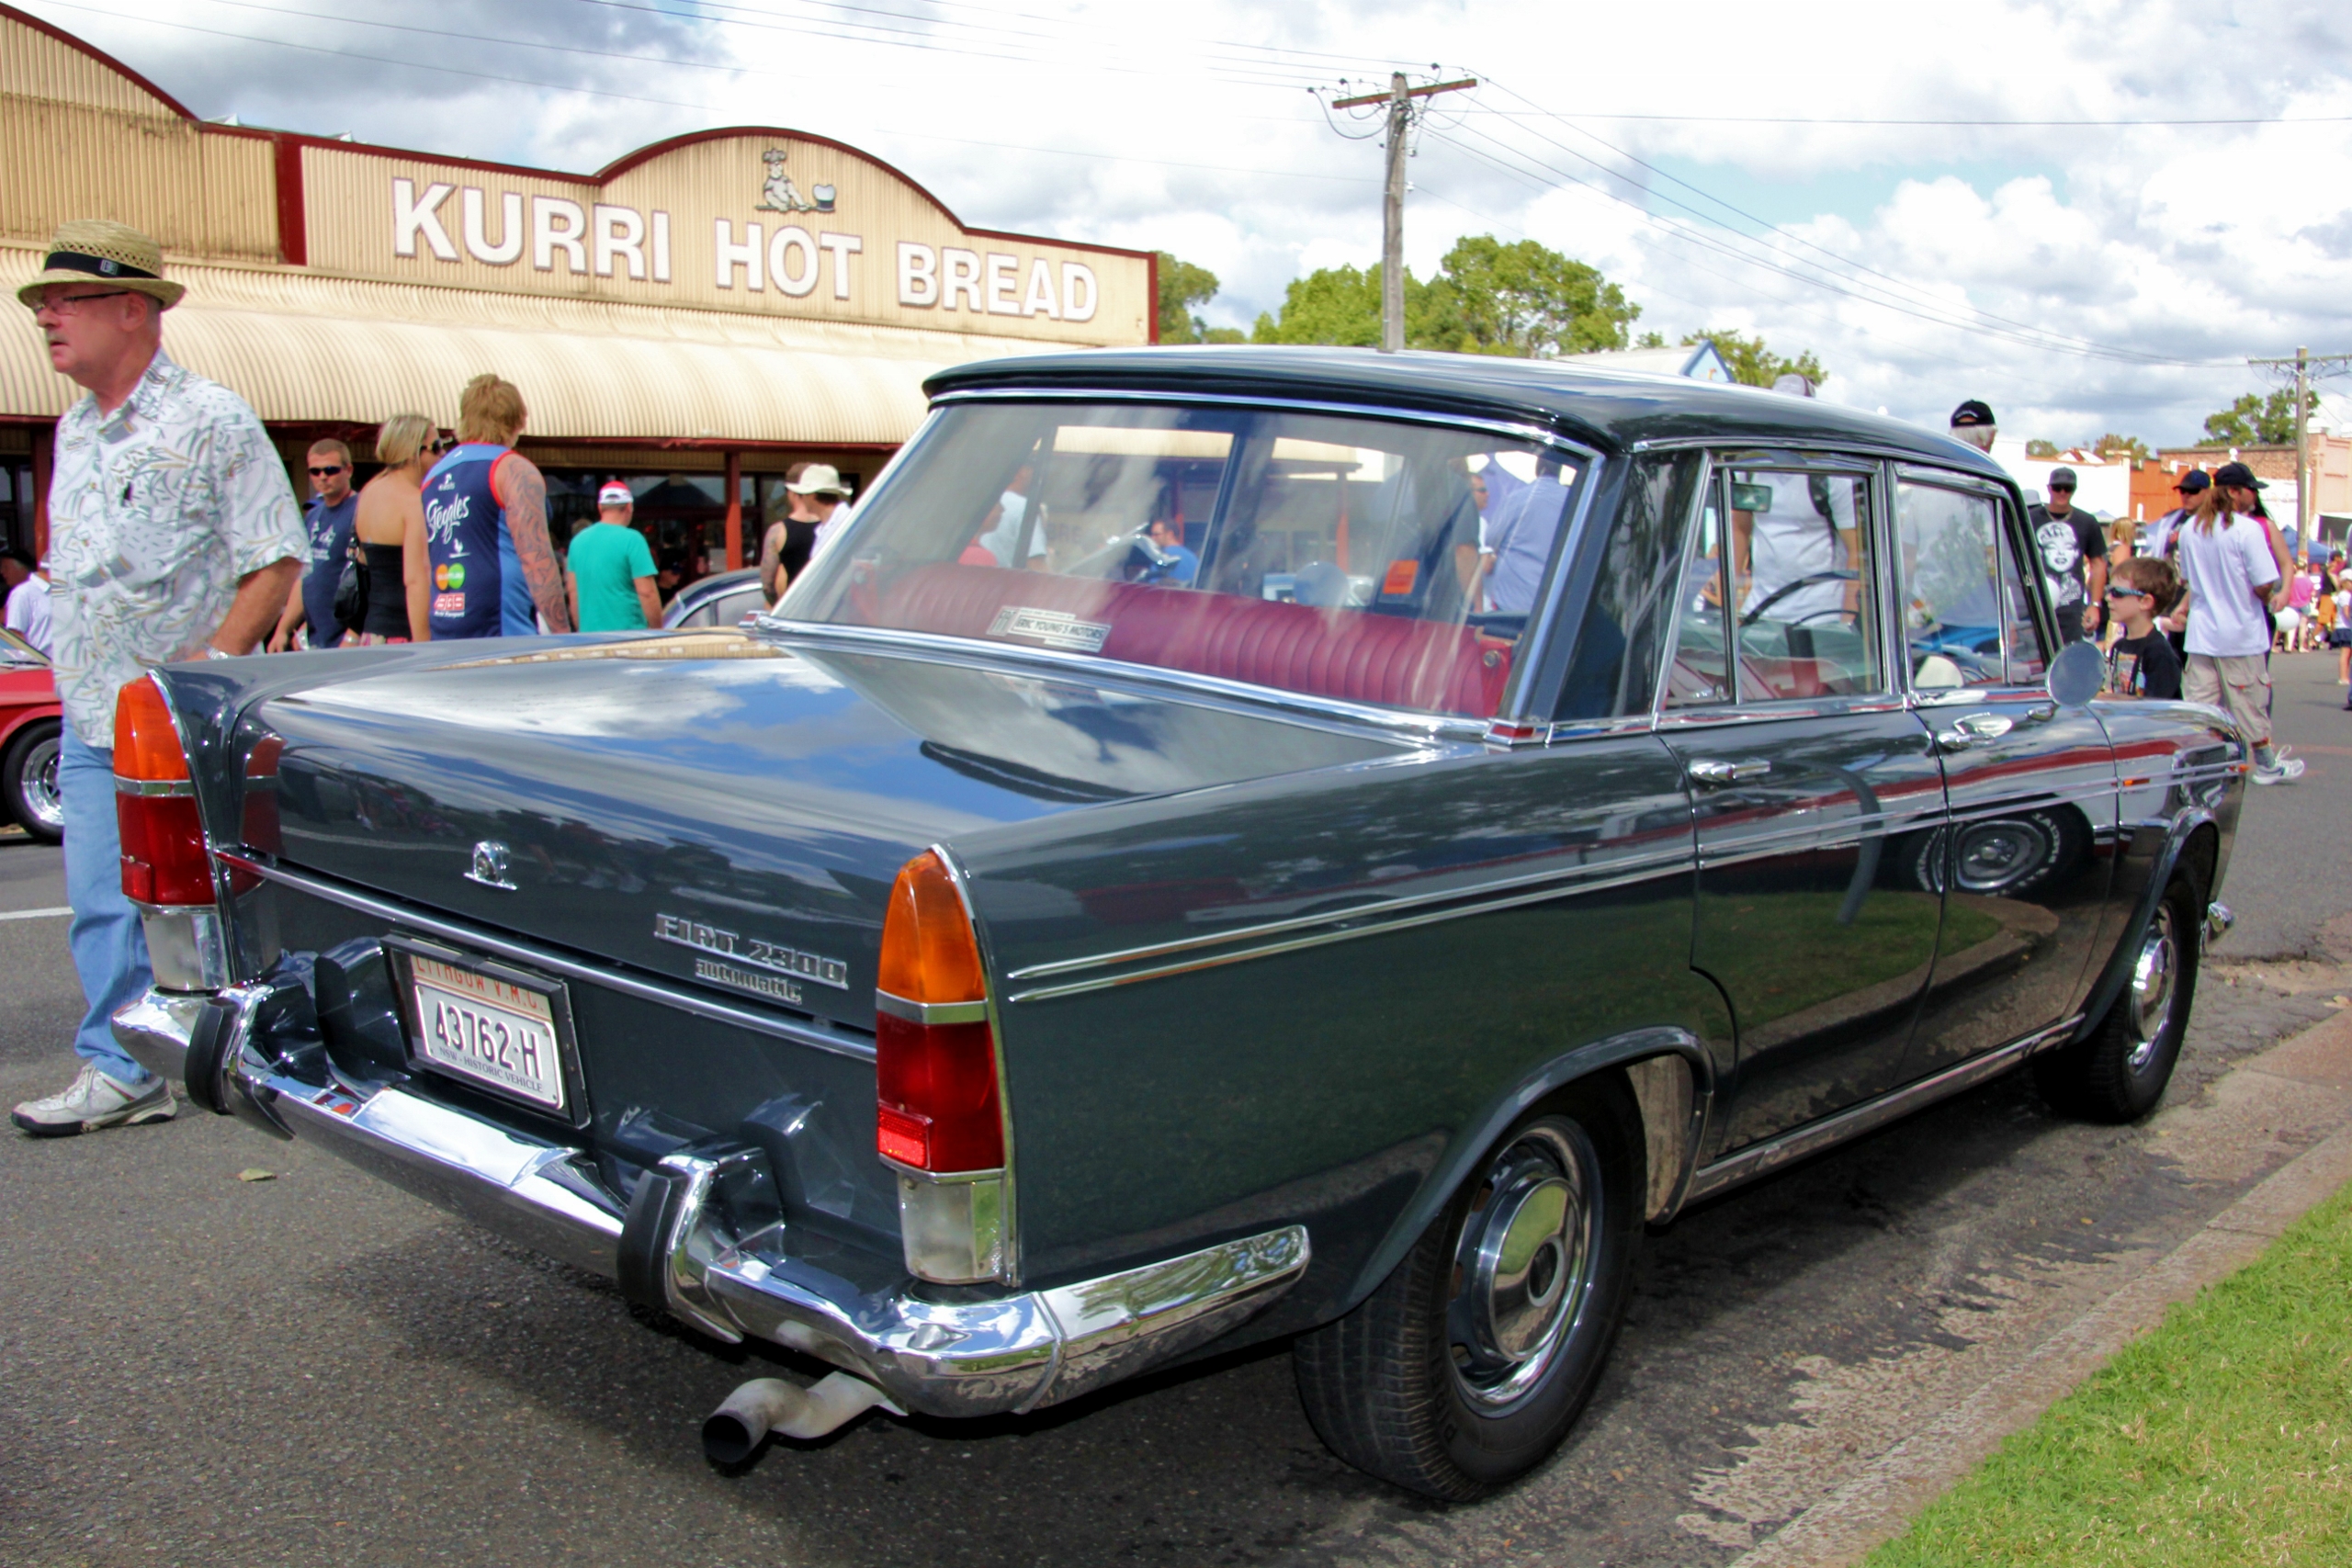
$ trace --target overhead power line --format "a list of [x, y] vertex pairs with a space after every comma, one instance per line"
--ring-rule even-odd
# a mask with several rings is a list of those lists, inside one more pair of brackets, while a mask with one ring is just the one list
[[[479, 80], [634, 103], [709, 112], [709, 100], [683, 100], [432, 62], [291, 40], [152, 17], [134, 17], [74, 0], [37, 0], [46, 6], [258, 45]], [[1375, 183], [1363, 176], [1150, 158], [1131, 154], [1029, 145], [891, 128], [883, 134], [956, 144], [1100, 161], [1273, 177], [1352, 184]], [[648, 56], [447, 31], [390, 23], [365, 24], [475, 41], [605, 56], [647, 64]], [[799, 73], [663, 59], [661, 62], [725, 71], [738, 75], [775, 78], [791, 77]], [[286, 11], [247, 0], [213, 0], [254, 10]], [[356, 22], [357, 18], [318, 18]], [[285, 11], [291, 15], [314, 16], [311, 13]]]
[[[1760, 252], [1743, 247], [1761, 243], [1756, 237], [1724, 227], [1709, 214], [1667, 193], [1647, 188], [1598, 160], [1555, 141], [1551, 144], [1592, 167], [1609, 183], [1599, 183], [1559, 167], [1538, 153], [1464, 124], [1461, 130], [1495, 150], [1483, 161], [1516, 160], [1522, 175], [1531, 167], [1550, 177], [1546, 186], [1576, 185], [1634, 211], [1649, 226], [1679, 243], [1711, 251], [1728, 259], [1943, 327], [1998, 338], [2024, 347], [2150, 366], [2200, 366], [2235, 362], [2188, 360], [2120, 347], [1997, 317], [1963, 302], [1958, 304], [1886, 274], [1877, 274], [1888, 286], [1838, 274], [1827, 264], [1766, 247]], [[1675, 208], [1710, 227], [1697, 231], [1650, 210], [1646, 203], [1611, 187], [1621, 184]], [[1476, 154], [1480, 150], [1461, 138], [1433, 128], [1429, 133], [1459, 150]], [[1840, 266], [1868, 272], [1874, 270], [1815, 245]], [[1727, 211], [1740, 210], [1708, 196]]]
[[[2046, 119], [1973, 118], [1911, 118], [1679, 115], [1579, 110], [1559, 118], [1701, 124], [1741, 124], [1853, 127], [2001, 129], [2131, 128], [2134, 127], [2185, 128], [2341, 123], [2352, 120], [2352, 115], [2194, 118], [2151, 117], [2147, 118]], [[1466, 112], [1523, 118], [1528, 112], [1478, 107]], [[1551, 115], [1554, 111], [1532, 111], [1539, 115]]]

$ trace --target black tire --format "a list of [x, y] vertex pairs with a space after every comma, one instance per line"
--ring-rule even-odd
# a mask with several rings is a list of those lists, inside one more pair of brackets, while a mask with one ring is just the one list
[[2055, 1109], [2087, 1119], [2114, 1123], [2135, 1122], [2160, 1103], [2181, 1050], [2200, 964], [2201, 903], [2188, 879], [2175, 877], [2141, 936], [2131, 976], [2097, 1027], [2081, 1042], [2035, 1058], [2036, 1086]]
[[54, 718], [26, 724], [9, 742], [5, 757], [0, 757], [0, 816], [19, 825], [33, 838], [52, 844], [62, 841], [63, 831], [62, 800], [56, 790], [62, 725]]
[[1302, 1405], [1320, 1438], [1344, 1461], [1394, 1484], [1445, 1501], [1471, 1501], [1537, 1466], [1565, 1438], [1596, 1385], [1622, 1320], [1644, 1222], [1645, 1167], [1638, 1106], [1622, 1078], [1613, 1074], [1571, 1086], [1530, 1112], [1501, 1139], [1393, 1273], [1353, 1312], [1297, 1339], [1293, 1359]]

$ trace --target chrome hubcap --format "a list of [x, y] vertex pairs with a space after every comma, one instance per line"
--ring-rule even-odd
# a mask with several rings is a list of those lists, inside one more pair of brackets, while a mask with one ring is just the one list
[[1491, 1163], [1458, 1239], [1447, 1318], [1452, 1361], [1457, 1384], [1475, 1403], [1492, 1407], [1508, 1406], [1540, 1382], [1582, 1309], [1588, 1292], [1593, 1239], [1592, 1195], [1597, 1161], [1583, 1134], [1570, 1123], [1545, 1121], [1532, 1127]]
[[49, 831], [62, 831], [64, 815], [58, 780], [60, 744], [54, 738], [36, 742], [28, 754], [22, 777], [20, 807]]
[[2131, 1010], [2134, 1043], [2127, 1057], [2127, 1066], [2135, 1072], [2145, 1067], [2154, 1055], [2168, 1014], [2177, 967], [2177, 936], [2170, 904], [2158, 905], [2135, 961], [2131, 986]]

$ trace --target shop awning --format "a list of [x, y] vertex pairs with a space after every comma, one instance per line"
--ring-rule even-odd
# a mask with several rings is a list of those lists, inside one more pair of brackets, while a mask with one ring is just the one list
[[[809, 321], [777, 315], [626, 305], [326, 277], [300, 270], [174, 265], [169, 275], [189, 286], [187, 298], [165, 317], [164, 347], [179, 362], [237, 390], [267, 423], [374, 424], [397, 412], [417, 412], [454, 426], [460, 388], [474, 375], [493, 370], [519, 386], [529, 411], [528, 435], [541, 439], [653, 439], [818, 446], [893, 445], [905, 440], [923, 415], [922, 380], [936, 369], [978, 358], [1037, 352], [1052, 344], [963, 333]], [[0, 312], [0, 415], [55, 416], [79, 391], [53, 370], [28, 311]], [[40, 250], [0, 245], [0, 278], [9, 293], [39, 269]]]

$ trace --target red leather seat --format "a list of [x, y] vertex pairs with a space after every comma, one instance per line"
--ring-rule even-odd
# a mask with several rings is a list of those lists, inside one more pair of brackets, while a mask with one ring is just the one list
[[[1510, 647], [1466, 627], [1346, 609], [1328, 609], [1183, 589], [1091, 581], [954, 563], [935, 563], [908, 570], [880, 588], [865, 615], [874, 626], [988, 638], [1000, 611], [1008, 608], [1057, 612], [1108, 629], [1098, 650], [1102, 656], [1346, 701], [1486, 717], [1494, 715], [1510, 671]], [[1035, 646], [1035, 639], [1009, 637], [1015, 646]]]

